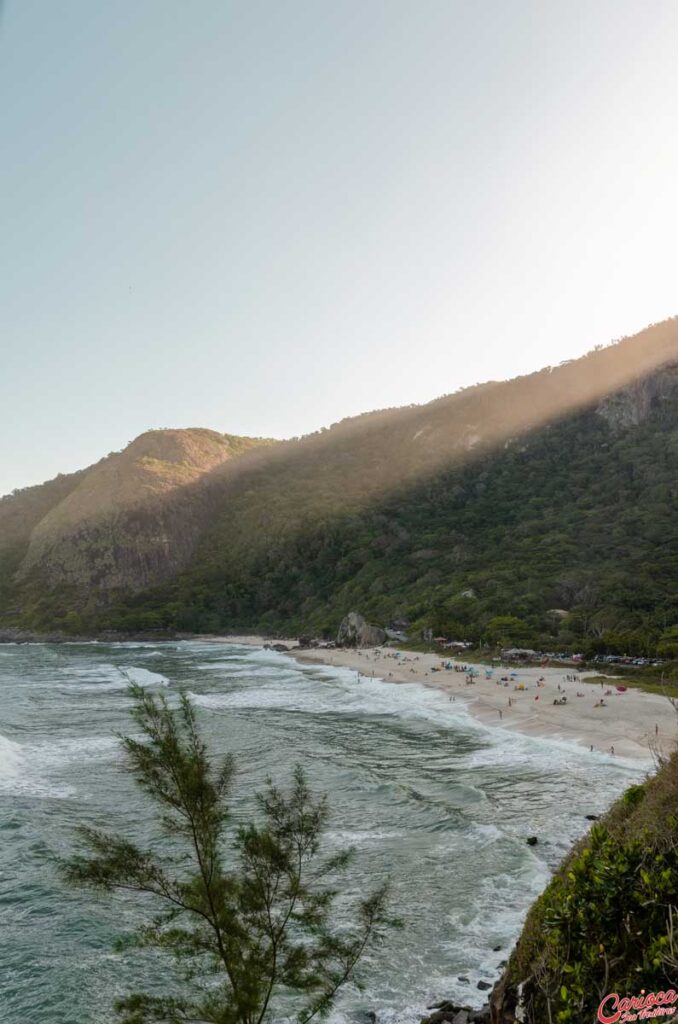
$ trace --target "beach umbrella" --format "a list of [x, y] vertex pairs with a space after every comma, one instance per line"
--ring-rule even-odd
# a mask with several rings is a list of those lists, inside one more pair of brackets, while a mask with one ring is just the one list
[[627, 691], [627, 687], [623, 685], [619, 685], [615, 687], [619, 693]]

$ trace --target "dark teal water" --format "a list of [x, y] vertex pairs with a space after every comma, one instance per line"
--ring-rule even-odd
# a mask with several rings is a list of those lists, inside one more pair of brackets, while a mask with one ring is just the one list
[[[54, 861], [72, 848], [74, 827], [85, 822], [140, 836], [149, 830], [148, 805], [122, 769], [116, 732], [129, 731], [127, 686], [131, 678], [172, 695], [181, 686], [191, 692], [215, 752], [232, 751], [240, 768], [233, 812], [242, 817], [269, 773], [283, 783], [295, 762], [301, 762], [317, 786], [329, 793], [333, 811], [329, 845], [355, 845], [358, 855], [349, 877], [349, 896], [356, 896], [389, 874], [405, 929], [366, 964], [366, 992], [346, 991], [331, 1019], [339, 1024], [354, 1019], [360, 1009], [376, 1009], [380, 1021], [410, 1024], [432, 998], [459, 997], [479, 1006], [478, 979], [493, 980], [529, 906], [574, 838], [585, 830], [584, 814], [602, 812], [623, 788], [642, 774], [642, 768], [561, 743], [533, 739], [478, 725], [436, 690], [358, 678], [347, 670], [298, 665], [276, 652], [190, 641], [173, 644], [10, 645], [0, 648], [0, 1020], [4, 1024], [111, 1024], [113, 998], [149, 980], [162, 987], [169, 974], [162, 961], [112, 951], [113, 940], [137, 920], [138, 908], [132, 901], [102, 901], [63, 888]], [[543, 837], [538, 848], [526, 847], [526, 835]]]

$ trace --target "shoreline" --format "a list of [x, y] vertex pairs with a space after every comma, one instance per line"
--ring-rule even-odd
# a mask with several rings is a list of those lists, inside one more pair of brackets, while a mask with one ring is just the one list
[[[0, 632], [0, 643], [18, 644], [31, 643], [138, 642], [157, 643], [180, 640], [274, 648], [302, 663], [339, 667], [398, 684], [413, 682], [447, 693], [451, 702], [459, 702], [471, 716], [486, 726], [533, 737], [574, 742], [585, 752], [618, 756], [651, 765], [657, 763], [657, 754], [666, 757], [678, 746], [678, 708], [674, 709], [667, 697], [633, 688], [619, 690], [623, 682], [586, 669], [587, 678], [599, 676], [602, 685], [582, 682], [578, 671], [560, 666], [519, 666], [509, 669], [475, 661], [467, 666], [477, 674], [469, 686], [462, 668], [464, 661], [439, 654], [398, 651], [388, 648], [299, 648], [296, 639], [265, 637], [259, 634], [152, 636], [145, 634], [118, 635], [102, 634], [96, 637], [73, 637], [6, 629]], [[553, 705], [565, 694], [567, 705]], [[605, 706], [596, 706], [602, 697]]]
[[[276, 642], [287, 647], [286, 654], [301, 663], [347, 668], [360, 674], [399, 684], [414, 682], [447, 693], [451, 702], [459, 702], [477, 720], [487, 726], [534, 737], [575, 742], [587, 753], [607, 754], [652, 764], [657, 753], [667, 757], [678, 745], [678, 716], [666, 697], [631, 688], [621, 691], [616, 688], [623, 685], [601, 675], [601, 685], [582, 682], [579, 673], [562, 667], [520, 666], [510, 669], [475, 663], [468, 667], [479, 673], [469, 685], [462, 669], [463, 661], [431, 653], [397, 652], [388, 648], [334, 649], [298, 648], [291, 639]], [[271, 646], [271, 641], [256, 635], [208, 638], [211, 642], [236, 643], [251, 646]], [[562, 696], [567, 696], [567, 705], [553, 705]], [[439, 669], [442, 664], [451, 665], [450, 669]], [[595, 707], [602, 698], [604, 706]]]
[[[619, 691], [604, 678], [600, 687], [581, 681], [577, 674], [560, 668], [518, 667], [510, 670], [477, 664], [470, 666], [479, 672], [472, 684], [467, 684], [465, 672], [453, 669], [465, 663], [433, 654], [401, 653], [399, 658], [388, 650], [371, 648], [360, 650], [290, 651], [291, 656], [302, 662], [345, 667], [399, 684], [414, 682], [446, 692], [453, 702], [461, 702], [473, 717], [488, 726], [535, 737], [557, 739], [578, 743], [584, 752], [604, 753], [634, 760], [653, 761], [653, 750], [667, 756], [678, 742], [678, 718], [667, 698], [633, 689]], [[453, 665], [451, 669], [435, 671], [442, 662]], [[564, 694], [567, 698], [567, 705], [554, 705]], [[491, 678], [484, 677], [486, 670], [493, 669]], [[594, 707], [602, 697], [605, 707]], [[508, 686], [501, 678], [508, 677]]]

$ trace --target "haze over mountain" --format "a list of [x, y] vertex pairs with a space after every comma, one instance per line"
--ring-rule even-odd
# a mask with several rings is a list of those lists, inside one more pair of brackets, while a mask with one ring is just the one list
[[512, 639], [571, 642], [625, 636], [627, 644], [654, 645], [678, 620], [675, 595], [678, 578], [678, 538], [673, 515], [678, 484], [678, 319], [672, 319], [583, 358], [509, 381], [485, 383], [423, 405], [364, 414], [301, 439], [278, 443], [221, 435], [201, 429], [152, 431], [89, 468], [0, 500], [1, 615], [3, 624], [81, 630], [103, 627], [214, 630], [247, 626], [332, 632], [345, 612], [355, 607], [381, 622], [398, 619], [444, 631], [479, 636], [497, 616], [518, 616]]

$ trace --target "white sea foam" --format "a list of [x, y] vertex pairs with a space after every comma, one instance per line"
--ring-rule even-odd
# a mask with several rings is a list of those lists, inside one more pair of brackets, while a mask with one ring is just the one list
[[21, 745], [10, 739], [0, 734], [0, 786], [6, 780], [16, 777], [20, 769], [22, 749]]
[[[522, 767], [561, 764], [564, 770], [572, 762], [581, 763], [582, 751], [580, 746], [571, 741], [526, 736], [481, 723], [472, 717], [464, 703], [458, 701], [452, 704], [444, 693], [418, 684], [398, 685], [377, 677], [364, 676], [344, 667], [308, 666], [290, 666], [289, 660], [275, 652], [256, 652], [249, 652], [246, 660], [254, 665], [252, 673], [231, 667], [228, 662], [217, 662], [218, 673], [237, 683], [251, 675], [256, 678], [256, 686], [236, 686], [224, 691], [189, 694], [197, 705], [211, 710], [242, 709], [272, 709], [333, 716], [358, 715], [397, 717], [405, 721], [423, 721], [444, 729], [451, 728], [481, 741], [479, 749], [469, 754], [468, 767]], [[601, 766], [614, 764], [614, 771], [636, 778], [642, 773], [644, 767], [635, 762], [600, 754], [595, 762]], [[202, 662], [199, 667], [205, 672], [215, 667]], [[262, 659], [263, 665], [257, 665], [257, 656]]]
[[144, 668], [140, 667], [129, 666], [120, 668], [121, 673], [126, 677], [129, 682], [142, 687], [146, 687], [158, 685], [163, 686], [169, 686], [169, 679], [165, 676], [161, 674], [152, 672]]
[[62, 688], [77, 690], [83, 692], [92, 692], [125, 690], [133, 683], [141, 687], [160, 686], [169, 686], [169, 681], [167, 677], [161, 674], [150, 671], [142, 667], [130, 666], [123, 666], [119, 667], [111, 664], [101, 664], [84, 668], [74, 668], [62, 669], [62, 674], [78, 681], [68, 684], [62, 684]]
[[325, 833], [324, 838], [330, 846], [340, 848], [366, 846], [378, 844], [386, 840], [399, 839], [403, 834], [401, 830], [371, 829], [353, 830], [345, 829], [343, 830], [331, 830]]
[[77, 790], [71, 785], [54, 781], [53, 774], [70, 763], [83, 760], [89, 762], [109, 758], [112, 752], [119, 747], [119, 741], [114, 737], [72, 737], [51, 742], [20, 744], [0, 734], [0, 792], [18, 795], [22, 794], [37, 797], [68, 798], [73, 796]]
[[[459, 974], [450, 975], [440, 990], [446, 997], [479, 1007], [484, 1001], [483, 994], [477, 990], [478, 980], [495, 981], [499, 962], [505, 959], [520, 933], [524, 921], [526, 904], [537, 898], [547, 884], [551, 876], [547, 866], [526, 851], [526, 856], [514, 870], [494, 874], [480, 879], [474, 892], [472, 904], [456, 912], [447, 914], [442, 929], [441, 948], [453, 963], [465, 963], [461, 977], [467, 978], [469, 982], [459, 981]], [[502, 948], [494, 951], [495, 945]]]
[[288, 664], [279, 667], [262, 665], [243, 665], [239, 658], [231, 661], [227, 660], [214, 662], [200, 663], [194, 666], [202, 672], [208, 672], [219, 677], [226, 677], [230, 679], [256, 679], [258, 683], [263, 679], [274, 679], [280, 682], [285, 681], [292, 681], [300, 678], [300, 673], [292, 666]]
[[[263, 652], [280, 658], [279, 663], [258, 665], [251, 655], [247, 660], [253, 664], [253, 670], [232, 669], [226, 662], [221, 664], [228, 679], [255, 678], [258, 685], [205, 694], [193, 694], [196, 703], [207, 708], [267, 708], [335, 715], [350, 714], [384, 715], [426, 720], [441, 725], [453, 724], [473, 727], [475, 724], [461, 703], [451, 707], [445, 696], [435, 690], [415, 684], [401, 686], [376, 678], [357, 675], [354, 671], [341, 667], [291, 666], [288, 660], [274, 652]], [[199, 667], [208, 670], [214, 667], [206, 664]]]

